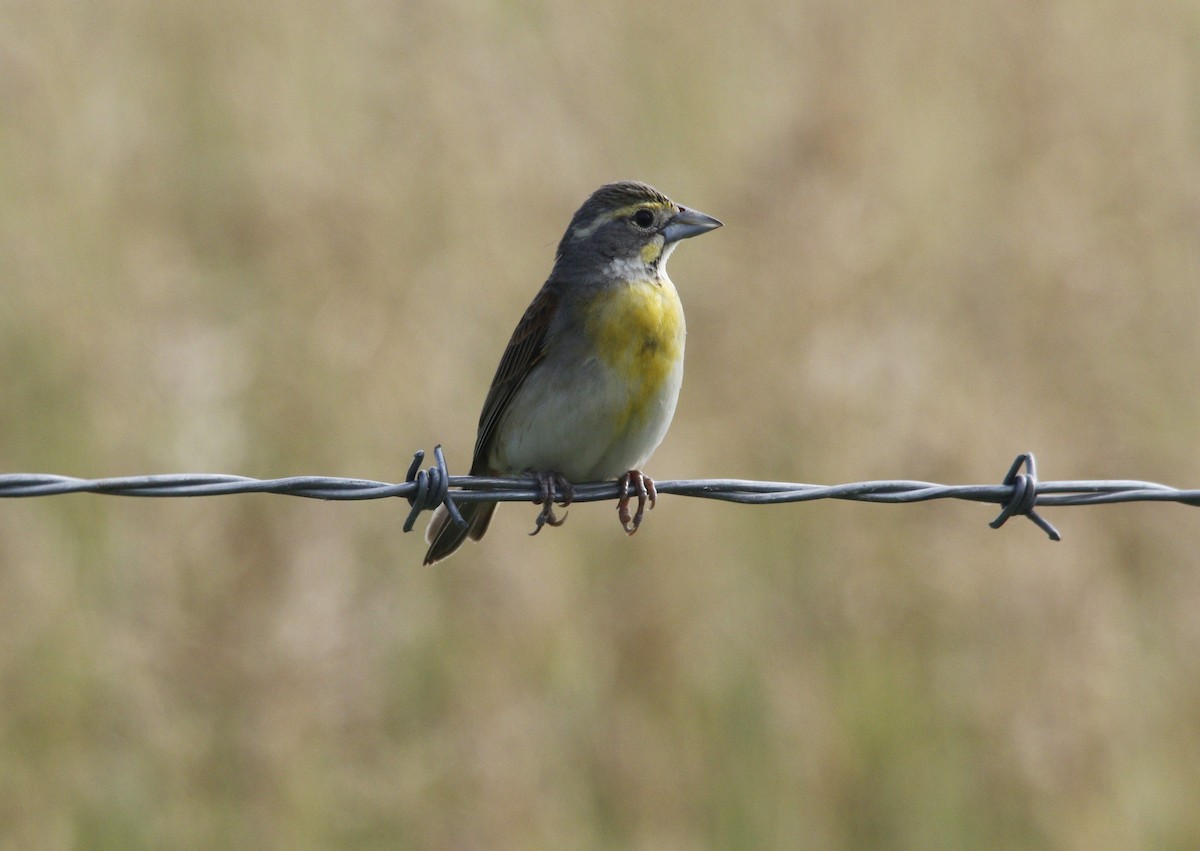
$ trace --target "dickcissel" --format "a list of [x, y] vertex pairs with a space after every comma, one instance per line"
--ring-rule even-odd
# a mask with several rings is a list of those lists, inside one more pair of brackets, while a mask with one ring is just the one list
[[[522, 317], [503, 355], [483, 405], [470, 473], [477, 476], [535, 475], [541, 484], [542, 506], [533, 535], [546, 524], [560, 525], [552, 506], [570, 504], [573, 483], [620, 478], [619, 521], [629, 535], [637, 530], [648, 500], [652, 508], [656, 497], [653, 481], [639, 471], [666, 434], [675, 409], [683, 373], [685, 322], [678, 294], [666, 271], [667, 260], [678, 242], [722, 226], [715, 218], [679, 205], [644, 182], [624, 181], [601, 186], [579, 207], [559, 244], [552, 272]], [[467, 526], [453, 524], [444, 505], [438, 508], [428, 526], [425, 565], [451, 556], [467, 538], [479, 540], [487, 530], [497, 503], [472, 502], [459, 505]], [[637, 512], [631, 516], [628, 503], [637, 496]]]

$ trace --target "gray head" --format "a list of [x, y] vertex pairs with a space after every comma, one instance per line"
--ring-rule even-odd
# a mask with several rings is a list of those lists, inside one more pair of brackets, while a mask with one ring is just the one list
[[651, 277], [661, 270], [673, 248], [679, 241], [719, 227], [723, 224], [714, 218], [679, 205], [649, 185], [635, 181], [622, 181], [601, 186], [584, 203], [575, 214], [558, 247], [555, 266], [556, 273], [596, 269], [617, 260], [641, 265]]

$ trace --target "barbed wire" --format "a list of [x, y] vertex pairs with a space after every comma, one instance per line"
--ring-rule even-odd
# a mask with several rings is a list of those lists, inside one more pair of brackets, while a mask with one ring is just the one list
[[[455, 522], [463, 523], [456, 502], [540, 502], [543, 486], [534, 476], [519, 478], [450, 476], [441, 446], [434, 448], [435, 464], [427, 470], [419, 469], [426, 453], [418, 449], [403, 483], [318, 476], [303, 476], [264, 480], [224, 474], [170, 474], [94, 479], [84, 479], [48, 474], [0, 474], [0, 498], [20, 498], [85, 493], [140, 497], [189, 497], [255, 493], [269, 493], [325, 500], [406, 499], [412, 506], [402, 529], [409, 532], [420, 513], [445, 504]], [[868, 481], [829, 486], [800, 483], [725, 479], [656, 481], [657, 493], [759, 505], [832, 499], [891, 504], [953, 499], [1001, 505], [1001, 513], [989, 524], [997, 529], [1013, 516], [1026, 516], [1055, 541], [1062, 539], [1057, 530], [1036, 512], [1036, 508], [1136, 502], [1173, 502], [1200, 507], [1200, 490], [1183, 490], [1156, 483], [1136, 480], [1038, 481], [1033, 453], [1018, 454], [1000, 485], [948, 485], [912, 480]], [[588, 502], [615, 499], [621, 495], [618, 482], [575, 484], [573, 502]]]

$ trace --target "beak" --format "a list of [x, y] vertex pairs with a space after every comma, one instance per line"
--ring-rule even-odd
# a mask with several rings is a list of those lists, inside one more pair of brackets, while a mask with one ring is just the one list
[[669, 244], [704, 233], [722, 226], [722, 222], [701, 212], [684, 207], [681, 207], [679, 212], [671, 219], [662, 231], [665, 243]]

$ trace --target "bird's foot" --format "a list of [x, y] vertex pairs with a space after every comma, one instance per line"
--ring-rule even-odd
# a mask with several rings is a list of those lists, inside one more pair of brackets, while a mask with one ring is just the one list
[[[617, 506], [620, 525], [628, 535], [633, 535], [641, 524], [647, 503], [652, 510], [656, 506], [657, 493], [653, 479], [636, 470], [630, 470], [619, 479], [620, 487], [620, 498]], [[631, 517], [629, 505], [633, 495], [637, 496], [637, 510]]]
[[[535, 529], [528, 534], [532, 536], [538, 534], [545, 525], [560, 526], [566, 521], [566, 513], [560, 518], [554, 513], [554, 505], [556, 501], [558, 505], [565, 508], [573, 502], [574, 492], [573, 485], [559, 472], [536, 471], [531, 473], [537, 479], [539, 486], [539, 498], [535, 501], [541, 505], [541, 510], [535, 522]], [[561, 497], [556, 500], [556, 490], [561, 493]]]

